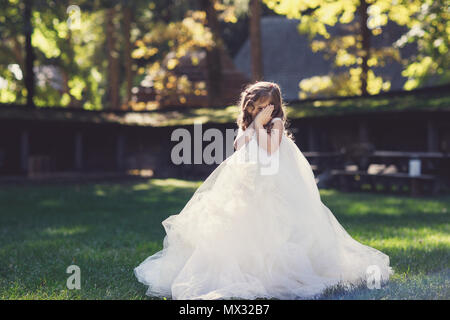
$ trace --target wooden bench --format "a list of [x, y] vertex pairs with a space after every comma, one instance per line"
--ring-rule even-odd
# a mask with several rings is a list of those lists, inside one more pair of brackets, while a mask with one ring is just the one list
[[375, 152], [369, 156], [369, 162], [373, 164], [376, 163], [388, 164], [393, 164], [400, 168], [400, 171], [408, 171], [409, 160], [413, 159], [417, 159], [421, 160], [422, 171], [435, 172], [438, 174], [441, 169], [450, 165], [450, 154], [439, 152], [415, 152], [393, 151], [384, 151], [380, 150]]
[[332, 169], [340, 169], [344, 167], [344, 154], [340, 152], [322, 152], [311, 151], [307, 152], [301, 152], [307, 159], [310, 164], [313, 171], [315, 175], [319, 174], [327, 170]]
[[406, 173], [372, 174], [362, 171], [332, 170], [332, 185], [343, 191], [365, 191], [363, 190], [379, 192], [397, 192], [404, 193], [409, 192], [410, 195], [415, 196], [426, 194], [436, 194], [440, 189], [440, 181], [436, 176], [432, 175], [422, 174], [418, 176], [411, 176]]
[[387, 151], [379, 150], [374, 152], [372, 156], [376, 157], [397, 158], [422, 158], [437, 159], [441, 158], [445, 159], [446, 158], [450, 158], [450, 154], [448, 154], [440, 152], [416, 152], [394, 151]]

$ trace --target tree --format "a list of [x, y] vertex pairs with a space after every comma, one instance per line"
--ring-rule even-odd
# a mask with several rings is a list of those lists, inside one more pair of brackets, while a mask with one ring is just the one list
[[368, 93], [367, 86], [368, 88], [368, 74], [369, 70], [368, 61], [370, 57], [370, 48], [371, 50], [370, 42], [370, 38], [371, 34], [368, 25], [368, 15], [367, 11], [368, 9], [368, 5], [366, 0], [360, 0], [360, 5], [356, 8], [359, 16], [359, 25], [361, 38], [361, 79], [360, 90], [362, 95], [367, 95]]
[[[171, 0], [137, 0], [132, 2], [124, 0], [79, 0], [75, 6], [68, 0], [35, 0], [30, 15], [34, 28], [29, 38], [35, 57], [33, 64], [38, 76], [34, 101], [37, 106], [66, 106], [90, 109], [100, 109], [106, 107], [114, 109], [135, 105], [130, 99], [134, 83], [150, 83], [159, 98], [174, 97], [183, 100], [185, 94], [207, 95], [210, 90], [211, 104], [220, 94], [222, 69], [220, 51], [224, 48], [219, 25], [221, 21], [236, 22], [236, 14], [249, 0], [216, 0], [212, 1], [189, 0], [185, 1]], [[26, 0], [0, 0], [1, 14], [0, 19], [0, 30], [2, 38], [0, 45], [0, 103], [26, 103], [26, 94], [24, 76], [26, 68], [24, 25], [23, 14]], [[189, 54], [194, 65], [199, 62], [201, 51], [208, 53], [208, 87], [201, 81], [189, 81], [186, 76], [173, 72], [180, 58]], [[81, 22], [76, 28], [69, 22], [77, 14]]]
[[130, 101], [131, 101], [132, 88], [133, 82], [132, 59], [131, 52], [132, 54], [131, 31], [131, 23], [133, 19], [133, 13], [132, 9], [128, 3], [124, 6], [123, 15], [124, 41], [125, 70], [126, 87], [126, 91], [125, 104], [127, 108]]
[[24, 12], [25, 6], [24, 2], [15, 3], [11, 0], [0, 0], [0, 6], [2, 14], [0, 16], [0, 33], [1, 37], [0, 50], [0, 102], [7, 103], [26, 103], [26, 90], [24, 81], [25, 63], [25, 33]]
[[119, 54], [117, 49], [116, 30], [115, 26], [114, 21], [116, 14], [116, 7], [110, 7], [105, 10], [105, 27], [107, 44], [107, 48], [108, 74], [108, 92], [109, 104], [111, 109], [119, 109]]
[[[63, 106], [82, 107], [90, 109], [101, 109], [103, 63], [104, 57], [99, 54], [104, 42], [103, 32], [99, 27], [102, 21], [94, 9], [95, 1], [78, 1], [81, 23], [75, 29], [70, 25], [71, 14], [68, 10], [71, 2], [62, 0], [54, 1], [50, 0], [46, 1], [34, 0], [32, 8], [30, 12], [33, 29], [31, 36], [31, 45], [34, 55], [33, 67], [38, 70], [36, 80], [35, 93], [33, 101], [36, 106]], [[0, 19], [0, 30], [2, 38], [0, 45], [0, 80], [7, 85], [0, 87], [0, 102], [10, 102], [24, 104], [24, 81], [22, 76], [27, 68], [25, 64], [25, 37], [23, 31], [24, 22], [23, 15], [25, 0], [1, 0], [2, 12], [7, 14]]]
[[[105, 39], [103, 29], [103, 16], [101, 11], [97, 11], [95, 7], [90, 6], [94, 2], [79, 2], [80, 7], [71, 7], [70, 2], [59, 0], [51, 4], [47, 1], [45, 5], [37, 6], [33, 13], [33, 25], [35, 26], [32, 38], [32, 43], [37, 55], [36, 63], [39, 68], [50, 68], [54, 79], [43, 78], [40, 82], [35, 99], [38, 106], [66, 106], [91, 109], [101, 109], [102, 92], [106, 82], [102, 74], [105, 74], [104, 57], [101, 51], [104, 46]], [[45, 76], [45, 72], [42, 72], [41, 76]], [[61, 77], [61, 84], [57, 81]]]
[[215, 6], [215, 0], [200, 0], [201, 8], [206, 14], [206, 25], [209, 29], [211, 33], [214, 45], [207, 48], [206, 49], [207, 79], [209, 103], [211, 105], [215, 105], [217, 100], [221, 95], [221, 86], [223, 77], [222, 72], [221, 50], [223, 50], [223, 43], [220, 31], [220, 27]]
[[[419, 11], [422, 1], [416, 0], [409, 1], [369, 0], [308, 1], [304, 0], [264, 0], [267, 6], [279, 14], [283, 14], [290, 18], [300, 19], [299, 31], [310, 36], [312, 51], [324, 51], [326, 56], [332, 59], [336, 68], [349, 68], [348, 72], [331, 72], [327, 75], [319, 76], [304, 80], [299, 84], [303, 91], [300, 96], [302, 98], [326, 93], [339, 95], [374, 94], [390, 88], [390, 82], [384, 80], [373, 72], [372, 68], [376, 66], [382, 66], [390, 59], [394, 61], [402, 62], [398, 48], [391, 46], [376, 48], [372, 47], [370, 39], [381, 35], [386, 24], [390, 20], [401, 26], [408, 26], [414, 19], [415, 14]], [[340, 34], [330, 35], [328, 27], [335, 31], [337, 27], [344, 31]]]
[[25, 85], [27, 92], [27, 106], [34, 107], [34, 103], [33, 99], [35, 90], [35, 80], [33, 68], [34, 60], [34, 54], [31, 42], [32, 42], [32, 31], [31, 16], [32, 4], [30, 0], [26, 0], [24, 8], [24, 15], [25, 51]]
[[250, 45], [251, 53], [252, 75], [252, 81], [263, 80], [263, 59], [262, 55], [261, 34], [260, 18], [261, 16], [261, 4], [260, 0], [250, 0], [250, 9], [249, 13], [250, 17]]
[[417, 43], [418, 47], [418, 51], [417, 55], [413, 56], [405, 62], [405, 68], [402, 75], [408, 78], [404, 86], [405, 90], [411, 90], [420, 86], [436, 84], [446, 84], [450, 82], [450, 55], [449, 51], [450, 37], [450, 14], [447, 0], [425, 0], [421, 5], [416, 15], [408, 23], [409, 30], [395, 44], [399, 49], [409, 43]]
[[[221, 51], [226, 49], [222, 38], [219, 21], [236, 22], [236, 13], [242, 14], [242, 9], [246, 5], [235, 6], [232, 1], [206, 0], [196, 0], [191, 2], [187, 1], [179, 3], [155, 2], [152, 7], [155, 19], [146, 20], [147, 32], [142, 32], [136, 41], [136, 47], [132, 54], [133, 59], [139, 63], [138, 74], [143, 78], [141, 83], [146, 86], [152, 87], [158, 101], [176, 98], [181, 102], [185, 101], [185, 95], [191, 94], [208, 96], [209, 104], [214, 106], [220, 97], [221, 93], [222, 71]], [[207, 74], [206, 81], [191, 81], [184, 75], [178, 74], [174, 71], [182, 57], [189, 56], [193, 66], [198, 65], [202, 53], [206, 53]], [[166, 11], [171, 9], [170, 20]]]

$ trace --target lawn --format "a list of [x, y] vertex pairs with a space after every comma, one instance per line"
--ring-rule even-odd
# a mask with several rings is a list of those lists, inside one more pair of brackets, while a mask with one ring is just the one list
[[[135, 279], [132, 269], [149, 255], [161, 249], [164, 232], [161, 222], [169, 215], [178, 213], [201, 183], [174, 179], [150, 179], [142, 182], [23, 186], [0, 186], [0, 299], [149, 299], [145, 294], [146, 288]], [[450, 299], [450, 195], [446, 195], [417, 199], [404, 196], [374, 195], [367, 193], [343, 193], [332, 190], [321, 190], [322, 201], [328, 206], [347, 231], [357, 240], [385, 252], [391, 257], [391, 264], [396, 272], [389, 284], [377, 290], [362, 288], [349, 293], [332, 289], [320, 298], [325, 299]], [[68, 290], [66, 286], [67, 275], [66, 268], [74, 263], [81, 268], [81, 290]]]

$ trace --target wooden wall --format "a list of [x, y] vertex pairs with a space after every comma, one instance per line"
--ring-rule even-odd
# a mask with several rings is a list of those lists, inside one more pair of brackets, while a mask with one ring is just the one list
[[[124, 172], [131, 169], [153, 169], [156, 176], [163, 177], [195, 178], [204, 179], [218, 164], [209, 165], [205, 164], [175, 165], [171, 162], [171, 148], [179, 142], [171, 141], [171, 133], [178, 128], [184, 128], [193, 134], [194, 126], [172, 127], [133, 127], [116, 125], [16, 120], [0, 120], [0, 175], [28, 175], [30, 170], [30, 162], [51, 172]], [[450, 111], [414, 112], [389, 112], [355, 115], [333, 116], [297, 119], [291, 121], [291, 128], [295, 135], [296, 142], [301, 151], [315, 151], [324, 152], [337, 151], [352, 143], [366, 141], [374, 144], [376, 150], [409, 151], [431, 151], [450, 152]], [[203, 132], [209, 128], [217, 128], [223, 132], [227, 129], [236, 129], [234, 122], [226, 124], [203, 124]], [[210, 143], [204, 141], [204, 146]]]

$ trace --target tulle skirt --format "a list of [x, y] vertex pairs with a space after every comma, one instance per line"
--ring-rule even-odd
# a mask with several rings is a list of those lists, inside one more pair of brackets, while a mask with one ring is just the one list
[[386, 254], [356, 241], [343, 229], [329, 209], [322, 203], [310, 164], [292, 140], [283, 135], [278, 151], [269, 156], [257, 145], [255, 138], [222, 162], [200, 186], [179, 214], [170, 216], [162, 222], [166, 232], [162, 250], [150, 256], [133, 270], [139, 281], [148, 286], [147, 295], [179, 299], [225, 299], [229, 298], [250, 299], [263, 298], [296, 299], [312, 298], [320, 294], [328, 287], [341, 284], [347, 287], [364, 283], [370, 270], [375, 270], [381, 282], [386, 282], [393, 271], [389, 264], [389, 258]]

